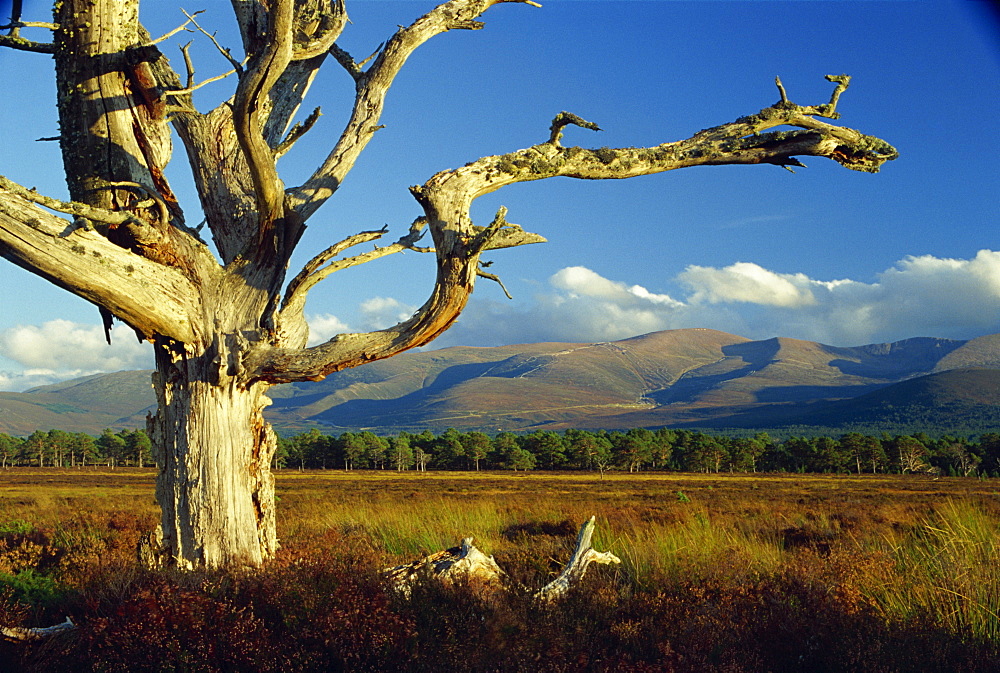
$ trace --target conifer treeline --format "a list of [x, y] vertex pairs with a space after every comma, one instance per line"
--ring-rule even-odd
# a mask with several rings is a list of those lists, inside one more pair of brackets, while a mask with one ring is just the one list
[[1000, 476], [1000, 433], [986, 433], [975, 439], [946, 436], [934, 440], [925, 434], [874, 436], [853, 432], [837, 437], [792, 437], [778, 442], [763, 431], [753, 436], [727, 437], [686, 430], [636, 428], [625, 432], [568, 430], [563, 433], [541, 430], [526, 434], [500, 433], [492, 437], [479, 431], [461, 432], [452, 428], [438, 435], [426, 430], [418, 435], [404, 432], [386, 438], [370, 432], [346, 432], [336, 437], [314, 430], [280, 440], [276, 466], [309, 469], [477, 470], [484, 469], [527, 470], [533, 469], [622, 470], [631, 471], [657, 470], [697, 472], [926, 473], [968, 476]]
[[[687, 430], [637, 428], [626, 431], [567, 430], [563, 433], [541, 430], [527, 434], [464, 432], [451, 428], [437, 435], [429, 431], [384, 437], [368, 431], [326, 435], [315, 429], [280, 440], [273, 467], [308, 469], [463, 470], [620, 470], [633, 472], [651, 470], [698, 472], [925, 473], [965, 476], [1000, 476], [1000, 433], [985, 433], [976, 438], [943, 437], [934, 439], [925, 434], [876, 436], [853, 432], [838, 437], [795, 437], [775, 441], [765, 431], [752, 436], [722, 436]], [[104, 430], [99, 436], [55, 430], [35, 432], [23, 439], [0, 433], [0, 467], [116, 465], [147, 466], [152, 463], [150, 439], [143, 430]]]
[[97, 438], [87, 434], [53, 429], [47, 432], [39, 430], [24, 438], [14, 437], [0, 432], [0, 467], [21, 466], [32, 466], [81, 467], [98, 464], [113, 467], [117, 465], [148, 466], [152, 463], [150, 439], [144, 430], [122, 430], [118, 432], [106, 428]]

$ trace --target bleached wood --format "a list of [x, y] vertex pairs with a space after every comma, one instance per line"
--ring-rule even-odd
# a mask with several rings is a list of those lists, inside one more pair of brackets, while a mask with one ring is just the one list
[[462, 540], [459, 546], [435, 553], [414, 562], [385, 570], [386, 577], [393, 588], [408, 596], [414, 583], [422, 579], [433, 579], [450, 586], [458, 584], [480, 592], [490, 592], [500, 588], [505, 574], [497, 564], [492, 556], [488, 556], [472, 544], [474, 538], [468, 537]]
[[599, 552], [593, 549], [591, 540], [596, 526], [596, 517], [593, 517], [582, 525], [578, 534], [576, 546], [573, 555], [559, 576], [540, 590], [534, 595], [536, 599], [542, 602], [549, 602], [559, 599], [568, 593], [573, 586], [581, 581], [591, 563], [606, 564], [620, 564], [622, 560], [610, 552]]
[[65, 621], [59, 624], [48, 627], [0, 627], [0, 635], [8, 639], [18, 641], [32, 641], [41, 640], [73, 630], [77, 627], [68, 616]]
[[[439, 581], [446, 585], [468, 586], [479, 592], [489, 592], [501, 589], [506, 575], [491, 556], [486, 555], [472, 544], [473, 538], [467, 537], [462, 540], [460, 546], [437, 552], [417, 561], [387, 569], [384, 576], [393, 588], [407, 596], [411, 593], [413, 584], [426, 578]], [[573, 554], [560, 575], [532, 595], [538, 602], [547, 603], [562, 598], [581, 582], [591, 564], [620, 564], [621, 560], [610, 552], [598, 552], [592, 548], [592, 537], [596, 528], [596, 517], [592, 517], [580, 527]]]
[[182, 272], [164, 266], [114, 244], [95, 230], [79, 228], [75, 224], [51, 214], [13, 192], [0, 187], [0, 255], [93, 303], [105, 307], [145, 335], [161, 334], [180, 341], [196, 341], [199, 337], [199, 326], [189, 318], [200, 310], [200, 295], [190, 281]]

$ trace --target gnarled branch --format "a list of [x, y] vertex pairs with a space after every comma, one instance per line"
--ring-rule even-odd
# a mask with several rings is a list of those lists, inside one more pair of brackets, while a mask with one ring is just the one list
[[298, 296], [308, 292], [314, 285], [338, 269], [331, 266], [323, 267], [345, 250], [363, 243], [379, 239], [386, 233], [386, 229], [381, 230], [361, 232], [331, 246], [310, 260], [287, 286], [283, 307], [294, 301]]
[[[253, 354], [248, 372], [251, 379], [277, 383], [320, 379], [333, 372], [384, 358], [427, 343], [451, 326], [464, 308], [479, 274], [479, 255], [497, 243], [494, 239], [504, 231], [504, 210], [487, 229], [475, 227], [469, 214], [474, 199], [511, 184], [560, 176], [584, 179], [621, 179], [699, 165], [748, 164], [800, 165], [796, 155], [826, 156], [853, 170], [876, 172], [883, 162], [897, 158], [897, 151], [886, 142], [853, 130], [819, 121], [813, 116], [833, 114], [837, 91], [830, 105], [803, 107], [783, 101], [750, 116], [697, 133], [689, 139], [646, 148], [601, 148], [594, 150], [558, 145], [558, 130], [575, 119], [564, 112], [555, 119], [549, 140], [523, 150], [479, 159], [457, 169], [442, 171], [411, 191], [424, 210], [438, 261], [437, 281], [431, 296], [412, 318], [388, 329], [364, 334], [344, 334], [311, 349], [265, 349]], [[545, 239], [531, 235], [514, 233], [513, 245]], [[801, 130], [764, 132], [784, 124]], [[834, 78], [840, 91], [847, 85], [845, 76]]]
[[[837, 76], [838, 88], [831, 103], [819, 106], [802, 106], [780, 102], [757, 113], [732, 122], [701, 131], [688, 139], [647, 148], [602, 148], [591, 150], [578, 147], [563, 147], [551, 140], [567, 122], [562, 112], [553, 124], [553, 133], [548, 142], [507, 154], [481, 158], [460, 168], [439, 173], [418, 190], [417, 197], [428, 199], [436, 192], [463, 193], [468, 201], [510, 184], [561, 176], [583, 179], [621, 179], [699, 165], [746, 164], [768, 163], [778, 165], [795, 164], [795, 156], [823, 156], [834, 160], [852, 170], [877, 172], [882, 164], [897, 157], [897, 151], [886, 142], [852, 129], [831, 125], [813, 117], [835, 115], [835, 101], [846, 86], [845, 76]], [[764, 132], [778, 126], [793, 126], [801, 130]]]
[[92, 229], [75, 227], [66, 221], [42, 209], [21, 195], [0, 186], [0, 256], [91, 302], [108, 310], [147, 337], [157, 333], [187, 343], [198, 337], [190, 317], [200, 315], [198, 290], [180, 270], [155, 262], [116, 245]]
[[110, 225], [133, 224], [140, 226], [148, 226], [128, 211], [112, 211], [75, 201], [66, 202], [40, 194], [34, 190], [26, 188], [10, 180], [4, 176], [0, 176], [0, 190], [5, 191], [31, 202], [55, 211], [73, 215], [77, 217]]
[[53, 54], [56, 46], [52, 43], [42, 43], [26, 39], [20, 36], [20, 28], [25, 27], [31, 27], [46, 28], [54, 31], [58, 26], [52, 23], [34, 22], [23, 22], [21, 19], [23, 0], [14, 0], [12, 3], [10, 21], [7, 25], [0, 26], [0, 30], [8, 30], [8, 35], [0, 35], [0, 47], [5, 47], [32, 52]]
[[[287, 343], [304, 342], [300, 325], [306, 294], [311, 287], [333, 272], [406, 250], [437, 253], [438, 278], [430, 298], [410, 319], [388, 329], [369, 333], [340, 335], [323, 344], [306, 349], [285, 348], [260, 350], [248, 360], [247, 372], [252, 380], [265, 380], [273, 383], [320, 379], [330, 373], [387, 357], [428, 343], [448, 328], [463, 310], [473, 289], [476, 277], [481, 276], [500, 281], [479, 269], [479, 257], [484, 251], [546, 241], [543, 237], [526, 232], [505, 220], [506, 209], [502, 207], [489, 227], [471, 227], [469, 237], [460, 240], [435, 237], [434, 249], [418, 249], [413, 246], [426, 223], [432, 221], [431, 211], [425, 208], [428, 218], [418, 218], [411, 227], [410, 233], [393, 244], [321, 267], [337, 253], [334, 246], [315, 258], [293, 282], [293, 294], [287, 295], [280, 319]], [[432, 226], [433, 231], [443, 231], [442, 226]]]
[[344, 251], [359, 244], [379, 239], [387, 230], [363, 232], [350, 237], [328, 248], [308, 262], [287, 287], [278, 318], [279, 338], [283, 345], [292, 348], [305, 344], [307, 332], [304, 316], [305, 303], [309, 291], [317, 284], [335, 272], [407, 250], [419, 252], [434, 252], [433, 249], [421, 248], [415, 245], [422, 235], [426, 223], [423, 218], [419, 218], [411, 225], [409, 233], [391, 245], [373, 248], [372, 250], [336, 261], [331, 261]]
[[5, 47], [28, 52], [51, 54], [55, 53], [55, 45], [51, 43], [43, 43], [9, 35], [0, 35], [0, 47]]
[[285, 138], [274, 150], [274, 154], [275, 158], [279, 158], [289, 151], [299, 139], [311, 130], [322, 114], [320, 107], [316, 107], [304, 122], [295, 124], [289, 131]]
[[550, 127], [550, 137], [548, 142], [554, 146], [559, 147], [565, 126], [572, 124], [587, 129], [597, 131], [601, 131], [600, 127], [596, 124], [589, 122], [574, 114], [564, 111], [555, 116]]
[[338, 188], [364, 148], [379, 128], [379, 122], [389, 88], [411, 54], [424, 43], [435, 36], [453, 29], [479, 29], [483, 24], [476, 19], [492, 6], [504, 2], [523, 2], [530, 5], [539, 6], [527, 0], [453, 0], [437, 7], [418, 19], [410, 27], [401, 28], [383, 45], [367, 70], [362, 70], [364, 63], [358, 64], [342, 49], [334, 48], [332, 53], [356, 81], [357, 92], [352, 115], [338, 142], [323, 163], [303, 185], [289, 190], [290, 203], [304, 220], [308, 219]]
[[[195, 18], [205, 10], [190, 14], [182, 9], [182, 11], [188, 19], [187, 23], [192, 23], [196, 28], [200, 32], [210, 40], [216, 48], [228, 61], [236, 72], [242, 73], [243, 69], [243, 65], [233, 57], [230, 49], [221, 45], [216, 37], [216, 33], [210, 33], [199, 24]], [[151, 43], [154, 44], [160, 39]], [[181, 29], [185, 28], [182, 25]], [[161, 40], [166, 38], [160, 38]]]
[[244, 154], [254, 187], [261, 235], [285, 216], [283, 184], [276, 170], [274, 154], [265, 139], [262, 132], [269, 107], [268, 98], [272, 88], [292, 60], [294, 5], [293, 0], [277, 0], [267, 14], [267, 36], [261, 51], [252, 55], [245, 72], [241, 73], [233, 104], [233, 120], [238, 142]]

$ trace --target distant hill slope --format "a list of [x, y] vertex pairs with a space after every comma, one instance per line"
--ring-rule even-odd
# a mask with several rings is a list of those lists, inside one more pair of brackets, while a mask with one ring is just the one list
[[[96, 434], [106, 427], [140, 427], [144, 425], [145, 411], [156, 403], [150, 383], [151, 371], [123, 371], [109, 374], [95, 375], [32, 389], [23, 393], [0, 392], [0, 432], [17, 435], [26, 435], [38, 429], [48, 430], [53, 428]], [[127, 418], [141, 415], [141, 420]]]
[[940, 372], [901, 382], [856, 398], [830, 403], [792, 419], [800, 424], [835, 426], [847, 424], [896, 425], [948, 424], [956, 428], [990, 424], [996, 430], [1000, 430], [1000, 370], [971, 368]]
[[[995, 378], [1000, 367], [1000, 334], [967, 341], [924, 338], [846, 348], [787, 338], [757, 341], [709, 329], [685, 329], [652, 333], [620, 341], [594, 344], [546, 343], [488, 348], [459, 347], [407, 354], [331, 375], [321, 382], [282, 385], [274, 389], [267, 415], [280, 431], [292, 432], [320, 424], [332, 432], [363, 428], [387, 432], [454, 427], [489, 431], [571, 427], [610, 428], [674, 425], [762, 427], [803, 424], [841, 425], [855, 418], [874, 418], [875, 409], [900, 416], [899, 408], [923, 418], [958, 408], [951, 403], [965, 388], [998, 387]], [[92, 432], [103, 427], [140, 427], [153, 401], [148, 372], [121, 372], [39, 388], [23, 393], [0, 393], [0, 431], [19, 434], [52, 427]], [[988, 393], [962, 401], [964, 417], [988, 418], [998, 404]], [[950, 390], [949, 395], [927, 393], [931, 390]]]
[[1000, 369], [960, 369], [926, 375], [887, 386], [853, 398], [833, 401], [812, 401], [794, 405], [768, 405], [734, 410], [728, 414], [720, 414], [711, 419], [674, 424], [678, 427], [747, 428], [822, 428], [841, 431], [860, 430], [875, 433], [885, 431], [905, 434], [937, 428], [946, 429], [949, 434], [969, 435], [1000, 431]]

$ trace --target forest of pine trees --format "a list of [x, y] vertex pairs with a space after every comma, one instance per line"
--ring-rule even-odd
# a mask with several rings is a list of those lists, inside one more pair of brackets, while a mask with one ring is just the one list
[[[491, 436], [479, 431], [463, 432], [450, 428], [437, 435], [429, 431], [383, 436], [367, 431], [327, 435], [316, 429], [280, 439], [273, 467], [298, 469], [459, 470], [511, 470], [672, 471], [714, 473], [725, 472], [890, 473], [927, 473], [958, 476], [1000, 476], [1000, 433], [986, 433], [972, 439], [945, 435], [935, 439], [925, 434], [877, 436], [853, 432], [839, 436], [791, 437], [778, 441], [764, 431], [751, 436], [727, 436], [688, 430], [635, 428], [627, 431], [570, 430], [560, 433], [544, 429], [524, 434], [504, 432]], [[150, 441], [144, 430], [104, 430], [99, 436], [55, 430], [35, 432], [24, 438], [0, 433], [0, 467], [152, 466]]]

